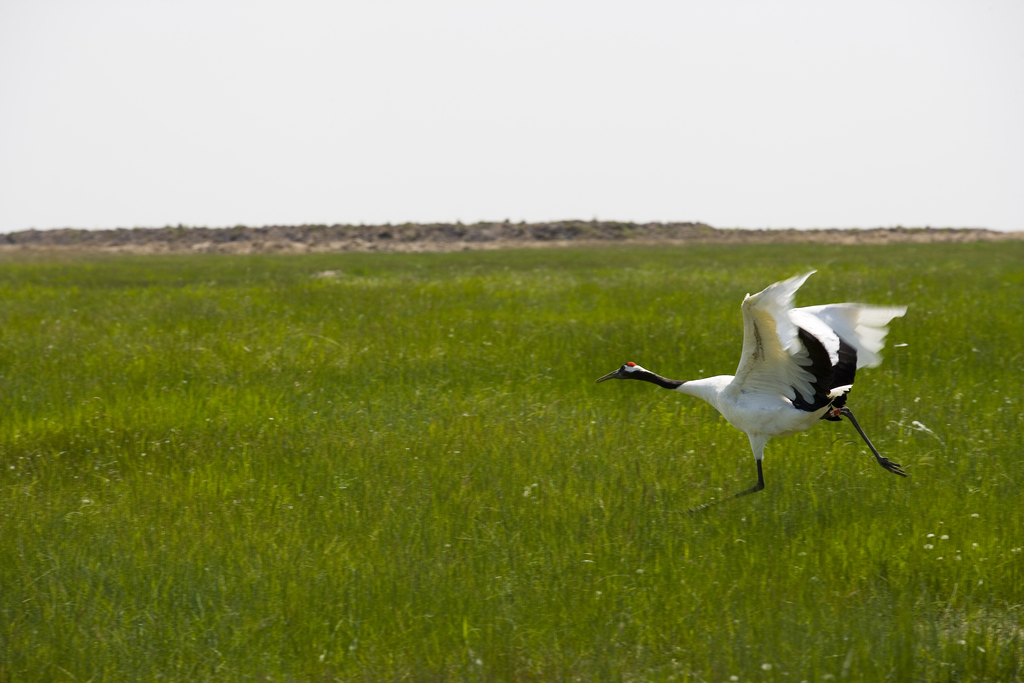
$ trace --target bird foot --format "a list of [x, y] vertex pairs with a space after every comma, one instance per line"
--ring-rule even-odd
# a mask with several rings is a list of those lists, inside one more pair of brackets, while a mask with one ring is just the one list
[[765, 487], [759, 461], [759, 482], [750, 488], [722, 499], [703, 504], [686, 510], [685, 513], [691, 516], [707, 511], [710, 507], [723, 502], [748, 495], [763, 490]]
[[892, 462], [889, 459], [882, 456], [876, 456], [876, 459], [883, 468], [892, 473], [900, 476], [907, 477], [908, 475], [902, 468], [900, 464]]
[[848, 418], [871, 451], [880, 466], [890, 472], [900, 476], [907, 477], [907, 473], [903, 470], [900, 464], [893, 462], [882, 456], [873, 445], [861, 427], [848, 406], [844, 406], [837, 412]]

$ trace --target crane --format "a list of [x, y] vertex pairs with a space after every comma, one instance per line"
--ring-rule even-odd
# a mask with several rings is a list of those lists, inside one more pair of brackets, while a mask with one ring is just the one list
[[814, 271], [772, 284], [757, 294], [746, 296], [741, 306], [744, 325], [742, 355], [735, 376], [723, 375], [687, 381], [665, 378], [631, 361], [596, 380], [629, 379], [646, 381], [661, 387], [703, 399], [717, 409], [730, 424], [747, 435], [756, 461], [758, 482], [752, 487], [730, 497], [735, 498], [761, 491], [765, 487], [762, 465], [765, 445], [771, 438], [789, 436], [811, 428], [822, 419], [834, 421], [847, 417], [872, 452], [879, 465], [895, 475], [908, 476], [901, 466], [880, 455], [846, 404], [858, 368], [879, 366], [890, 320], [905, 315], [906, 306], [881, 307], [854, 303], [838, 303], [799, 308], [792, 307], [795, 293]]

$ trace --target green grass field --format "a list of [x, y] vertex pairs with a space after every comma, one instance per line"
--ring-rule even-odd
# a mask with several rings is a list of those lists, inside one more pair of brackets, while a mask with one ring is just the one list
[[[0, 259], [0, 681], [943, 681], [1011, 681], [1024, 679], [1024, 442], [1021, 417], [1024, 376], [1024, 242], [993, 244], [851, 247], [793, 246], [577, 249], [441, 254], [347, 254], [269, 257], [94, 257]], [[757, 476], [746, 438], [700, 401], [639, 382], [593, 383], [629, 359], [666, 376], [684, 379], [734, 372], [743, 338], [739, 304], [746, 293], [810, 268], [820, 269], [798, 294], [798, 305], [845, 301], [909, 305], [906, 317], [893, 322], [883, 366], [861, 372], [849, 402], [878, 449], [912, 473], [906, 480], [878, 468], [849, 423], [826, 423], [767, 447], [764, 491], [690, 517], [685, 509], [751, 486]]]

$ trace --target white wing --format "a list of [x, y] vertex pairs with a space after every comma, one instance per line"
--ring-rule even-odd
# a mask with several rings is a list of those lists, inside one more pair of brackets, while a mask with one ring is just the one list
[[791, 317], [799, 325], [813, 334], [815, 330], [804, 326], [803, 320], [817, 320], [857, 350], [857, 368], [878, 366], [882, 359], [881, 353], [888, 330], [887, 324], [894, 318], [903, 316], [907, 310], [906, 306], [890, 307], [882, 307], [851, 303], [839, 303], [794, 309], [791, 313]]
[[[744, 335], [742, 355], [732, 384], [742, 392], [781, 395], [794, 400], [796, 390], [809, 402], [813, 401], [815, 393], [812, 385], [815, 379], [813, 374], [803, 367], [810, 365], [810, 358], [798, 337], [797, 326], [790, 316], [794, 294], [815, 270], [811, 272], [773, 284], [757, 294], [747, 295], [742, 304]], [[823, 340], [831, 356], [838, 351], [838, 339], [834, 345], [834, 350]], [[820, 338], [821, 329], [806, 330]], [[825, 322], [819, 321], [820, 328], [825, 328]]]

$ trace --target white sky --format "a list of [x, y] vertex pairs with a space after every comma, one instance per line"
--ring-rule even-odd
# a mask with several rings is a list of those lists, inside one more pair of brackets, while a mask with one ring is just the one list
[[334, 2], [0, 0], [0, 229], [204, 225], [586, 219], [704, 221], [719, 227], [945, 226], [1024, 230], [1024, 2], [796, 2], [443, 0]]

